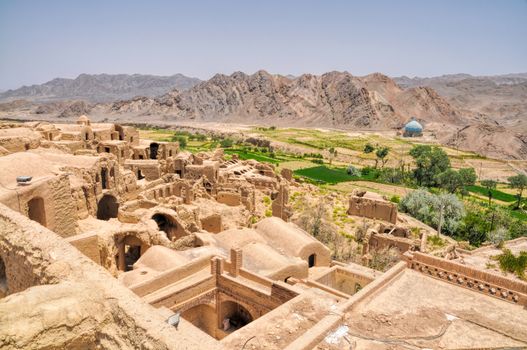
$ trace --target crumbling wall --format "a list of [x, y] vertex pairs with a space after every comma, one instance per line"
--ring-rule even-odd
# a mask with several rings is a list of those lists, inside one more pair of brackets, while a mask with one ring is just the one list
[[348, 214], [358, 216], [365, 217], [373, 219], [378, 219], [386, 221], [395, 224], [397, 219], [397, 208], [395, 204], [387, 201], [383, 201], [369, 198], [367, 198], [355, 194], [350, 197], [349, 202]]

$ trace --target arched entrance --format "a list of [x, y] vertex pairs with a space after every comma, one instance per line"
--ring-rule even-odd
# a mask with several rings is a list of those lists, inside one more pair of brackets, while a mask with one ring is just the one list
[[117, 200], [113, 195], [105, 194], [98, 203], [97, 215], [97, 219], [102, 220], [108, 220], [111, 218], [117, 218], [118, 214], [119, 204]]
[[179, 225], [175, 219], [165, 214], [158, 213], [151, 216], [158, 226], [159, 230], [165, 232], [169, 240], [176, 240], [186, 235], [185, 230]]
[[116, 256], [116, 263], [119, 270], [124, 271], [128, 271], [132, 270], [134, 265], [148, 247], [143, 244], [137, 237], [133, 236], [127, 236], [121, 241], [117, 243], [117, 248], [118, 252]]
[[119, 140], [125, 140], [125, 135], [123, 127], [121, 125], [115, 124], [115, 130], [118, 132], [119, 136]]
[[181, 317], [208, 334], [213, 337], [216, 337], [217, 321], [217, 317], [215, 308], [209, 304], [200, 304], [192, 307], [186, 310], [181, 313]]
[[158, 150], [159, 148], [159, 144], [155, 142], [154, 142], [150, 144], [150, 159], [157, 159]]
[[308, 266], [310, 267], [314, 267], [316, 263], [316, 254], [311, 254], [310, 256], [309, 254], [308, 261]]
[[7, 276], [6, 271], [5, 264], [2, 258], [0, 256], [0, 298], [6, 297], [8, 288], [7, 283]]
[[247, 309], [241, 305], [233, 301], [225, 301], [221, 303], [220, 317], [219, 321], [224, 331], [231, 332], [235, 331], [239, 329], [253, 321], [253, 317]]
[[39, 197], [35, 197], [28, 202], [28, 217], [32, 220], [33, 220], [39, 223], [43, 226], [46, 226], [46, 222], [45, 207], [43, 198]]

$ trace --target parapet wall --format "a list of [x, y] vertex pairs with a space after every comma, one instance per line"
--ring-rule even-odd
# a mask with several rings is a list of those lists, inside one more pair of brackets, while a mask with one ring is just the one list
[[527, 283], [471, 267], [452, 261], [417, 252], [404, 254], [407, 260], [408, 267], [420, 272], [449, 283], [453, 284], [520, 305], [527, 306]]

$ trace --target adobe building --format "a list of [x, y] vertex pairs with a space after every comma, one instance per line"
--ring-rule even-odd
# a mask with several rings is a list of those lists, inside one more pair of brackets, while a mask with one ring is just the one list
[[[38, 123], [2, 125], [0, 167], [0, 348], [5, 349], [322, 349], [485, 348], [525, 348], [527, 344], [527, 282], [476, 266], [427, 254], [399, 223], [396, 212], [389, 202], [364, 194], [350, 200], [350, 214], [378, 219], [365, 239], [370, 246], [399, 245], [402, 260], [384, 273], [361, 265], [333, 260], [329, 248], [288, 220], [293, 210], [288, 201], [290, 174], [279, 175], [272, 166], [234, 158], [226, 160], [221, 150], [195, 154], [180, 151], [177, 144], [141, 140], [136, 129], [109, 123], [95, 124], [83, 116], [74, 125]], [[270, 196], [272, 217], [266, 217], [262, 203], [264, 196]]]

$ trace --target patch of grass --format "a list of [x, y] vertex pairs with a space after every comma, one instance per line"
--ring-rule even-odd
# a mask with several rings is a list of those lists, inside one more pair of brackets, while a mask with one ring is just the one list
[[427, 236], [427, 243], [432, 245], [434, 247], [443, 247], [445, 244], [445, 242], [440, 236], [436, 235], [429, 235], [431, 236]]
[[324, 183], [335, 184], [341, 182], [356, 180], [358, 177], [353, 177], [347, 174], [346, 168], [329, 168], [325, 166], [318, 166], [316, 167], [298, 169], [294, 171], [295, 174], [312, 180], [320, 181]]
[[[517, 197], [514, 195], [497, 190], [491, 190], [493, 200], [494, 199], [495, 199], [506, 202], [513, 202], [517, 201]], [[484, 196], [488, 196], [488, 190], [484, 187], [476, 185], [472, 185], [474, 186], [467, 186], [466, 189], [470, 192], [479, 194]]]
[[504, 271], [516, 274], [520, 279], [525, 279], [525, 271], [527, 267], [527, 251], [521, 251], [517, 257], [508, 249], [504, 249], [502, 254], [494, 257], [499, 263], [501, 271]]
[[279, 164], [280, 160], [278, 159], [269, 157], [262, 154], [238, 149], [226, 149], [224, 154], [236, 154], [238, 155], [240, 159], [244, 160], [253, 159], [257, 161], [262, 162], [274, 164]]

